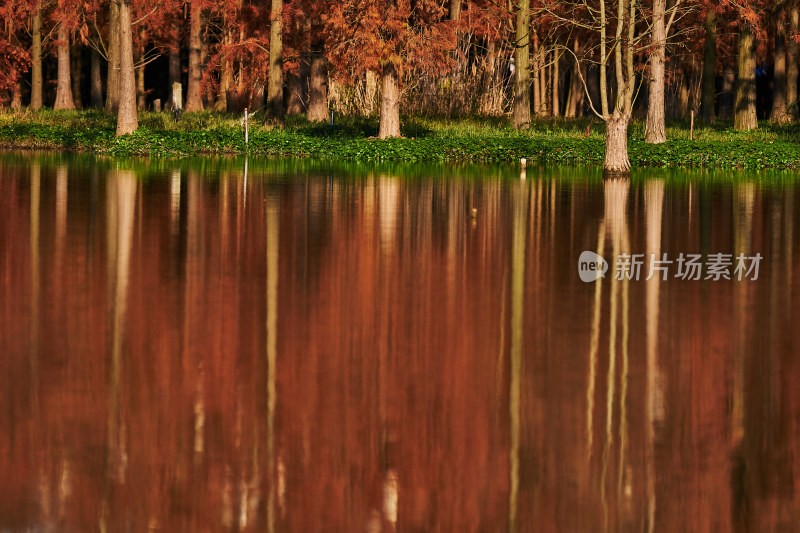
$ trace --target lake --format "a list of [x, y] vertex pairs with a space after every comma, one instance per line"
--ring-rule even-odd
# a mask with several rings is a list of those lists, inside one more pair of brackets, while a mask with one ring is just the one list
[[119, 161], [76, 155], [6, 153], [0, 156], [0, 531], [182, 531], [413, 532], [791, 531], [800, 523], [800, 221], [797, 174], [636, 170], [629, 181], [603, 180], [597, 169], [504, 167], [368, 165], [312, 161], [223, 159]]

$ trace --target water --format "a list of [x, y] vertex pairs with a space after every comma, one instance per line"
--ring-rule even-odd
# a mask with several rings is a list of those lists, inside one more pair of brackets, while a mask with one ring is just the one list
[[[798, 190], [794, 175], [640, 171], [628, 182], [603, 181], [593, 169], [529, 169], [524, 182], [515, 168], [370, 166], [282, 161], [213, 160], [121, 163], [85, 157], [5, 154], [0, 160], [0, 526], [2, 531], [707, 531], [796, 531], [800, 522], [800, 400]], [[617, 281], [615, 257], [622, 253], [762, 255], [757, 280], [686, 280], [654, 278]], [[599, 251], [610, 263], [603, 280], [584, 284], [578, 276], [578, 257], [584, 250]]]

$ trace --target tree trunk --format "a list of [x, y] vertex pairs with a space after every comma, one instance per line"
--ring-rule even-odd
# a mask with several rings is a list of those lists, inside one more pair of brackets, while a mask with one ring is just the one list
[[190, 27], [189, 50], [189, 60], [188, 83], [185, 112], [196, 112], [204, 110], [201, 95], [202, 67], [201, 16], [201, 9], [199, 3], [193, 2], [190, 8]]
[[784, 19], [784, 10], [782, 6], [776, 11], [776, 21], [774, 55], [773, 96], [773, 101], [770, 119], [771, 122], [782, 124], [789, 123], [791, 120], [787, 112], [786, 85], [786, 27]]
[[282, 27], [282, 22], [283, 0], [272, 0], [270, 31], [270, 48], [268, 94], [268, 122], [282, 125], [284, 117], [283, 86], [282, 56], [283, 50]]
[[390, 62], [384, 69], [382, 80], [382, 87], [379, 129], [379, 138], [383, 139], [391, 137], [401, 137], [399, 116], [400, 104], [399, 83], [397, 71]]
[[144, 26], [139, 26], [139, 43], [136, 55], [139, 66], [135, 67], [136, 77], [136, 92], [137, 110], [146, 110], [145, 66], [144, 62], [145, 58], [145, 52], [146, 32]]
[[[182, 83], [181, 78], [180, 46], [180, 41], [176, 36], [169, 49], [169, 82], [170, 86], [175, 83]], [[179, 28], [175, 28], [176, 34]]]
[[128, 134], [136, 130], [138, 126], [138, 119], [136, 105], [136, 93], [131, 21], [130, 14], [131, 0], [120, 0], [119, 5], [119, 46], [120, 68], [119, 91], [119, 105], [116, 134], [118, 136]]
[[314, 54], [311, 62], [309, 84], [309, 103], [307, 117], [309, 121], [323, 122], [327, 120], [328, 114], [327, 69], [325, 59], [320, 51]]
[[116, 112], [118, 108], [120, 95], [119, 91], [120, 77], [120, 62], [119, 39], [120, 30], [119, 19], [119, 4], [115, 1], [111, 1], [109, 7], [109, 39], [108, 54], [107, 89], [105, 108], [106, 113]]
[[41, 0], [37, 0], [36, 9], [32, 21], [32, 43], [31, 58], [32, 70], [31, 97], [30, 108], [34, 110], [38, 110], [42, 108], [43, 103], [42, 94], [43, 89], [42, 70], [42, 54], [41, 31], [42, 16], [41, 13]]
[[[231, 111], [232, 103], [230, 96], [233, 82], [233, 65], [230, 57], [225, 57], [223, 60], [218, 97], [215, 106], [216, 111], [227, 112]], [[226, 44], [230, 45], [232, 40], [230, 29], [226, 29], [224, 40]]]
[[502, 95], [498, 86], [497, 79], [497, 60], [496, 43], [493, 39], [489, 39], [487, 45], [487, 52], [484, 60], [483, 87], [481, 98], [481, 113], [487, 115], [497, 115], [502, 113]]
[[[570, 84], [565, 113], [566, 117], [574, 117], [579, 116], [579, 113], [582, 108], [582, 101], [584, 93], [583, 85], [581, 81], [580, 73], [581, 65], [575, 58], [571, 58]], [[580, 44], [578, 38], [574, 37], [573, 52], [577, 58], [580, 52]]]
[[56, 98], [53, 109], [56, 110], [70, 110], [75, 109], [72, 93], [70, 74], [69, 36], [65, 25], [60, 23], [57, 36], [58, 41], [57, 46], [57, 60], [58, 66]]
[[737, 67], [738, 65], [738, 79], [735, 106], [734, 126], [736, 130], [747, 131], [757, 128], [756, 101], [756, 72], [755, 41], [753, 33], [746, 27], [741, 30], [739, 37]]
[[797, 107], [798, 85], [798, 44], [794, 37], [800, 33], [800, 8], [796, 0], [791, 3], [789, 14], [789, 37], [786, 49], [786, 61], [787, 65], [786, 74], [786, 100], [788, 109], [788, 113], [790, 118], [797, 116], [798, 111]]
[[[535, 116], [540, 115], [542, 106], [541, 103], [542, 95], [540, 91], [541, 86], [539, 81], [541, 74], [540, 47], [539, 44], [538, 37], [534, 32], [533, 39], [533, 53], [532, 78], [529, 83], [532, 83], [533, 107], [533, 112]], [[529, 87], [528, 92], [529, 98], [531, 93], [531, 92]]]
[[459, 21], [462, 9], [462, 0], [450, 0], [449, 9], [449, 16], [450, 20]]
[[365, 111], [366, 115], [370, 116], [374, 113], [376, 105], [376, 97], [378, 90], [378, 81], [376, 73], [370, 70], [366, 72], [365, 81], [365, 102], [366, 106]]
[[135, 69], [136, 75], [136, 92], [137, 110], [145, 110], [146, 106], [145, 74], [145, 69], [143, 64]]
[[664, 17], [666, 5], [664, 0], [653, 0], [653, 24], [651, 37], [652, 49], [649, 59], [650, 64], [649, 79], [649, 98], [645, 132], [645, 143], [658, 144], [666, 141], [665, 120], [665, 74], [666, 34]]
[[712, 8], [707, 8], [705, 23], [705, 35], [703, 73], [702, 118], [705, 122], [709, 123], [714, 122], [716, 117], [715, 108], [716, 78], [716, 31], [717, 19], [715, 10]]
[[96, 109], [99, 109], [103, 107], [102, 79], [101, 73], [100, 54], [92, 47], [91, 54], [91, 106]]
[[290, 115], [302, 114], [303, 110], [304, 93], [303, 86], [303, 76], [301, 72], [289, 73], [287, 77], [288, 95], [286, 106], [286, 113]]
[[546, 116], [548, 113], [548, 97], [547, 84], [548, 78], [547, 73], [548, 55], [547, 48], [542, 44], [539, 49], [539, 60], [538, 58], [540, 69], [539, 75], [540, 91], [540, 108], [537, 115]]
[[515, 35], [515, 76], [514, 99], [514, 115], [513, 122], [516, 129], [529, 128], [531, 119], [530, 114], [530, 62], [529, 45], [530, 27], [529, 0], [519, 0], [516, 16]]
[[630, 171], [631, 167], [628, 154], [628, 126], [630, 118], [627, 114], [616, 111], [606, 120], [605, 153], [603, 165], [603, 172], [605, 176], [610, 176], [627, 175]]
[[10, 106], [12, 110], [19, 110], [22, 108], [21, 93], [21, 87], [20, 82], [18, 79], [14, 84], [12, 90], [12, 94]]
[[82, 109], [81, 79], [82, 75], [81, 69], [82, 65], [82, 55], [80, 46], [76, 41], [71, 48], [71, 53], [70, 57], [71, 61], [71, 76], [72, 88], [73, 102], [76, 109]]
[[560, 70], [560, 64], [561, 55], [558, 49], [555, 49], [553, 53], [552, 79], [551, 83], [552, 101], [552, 117], [560, 117], [560, 96], [559, 92]]

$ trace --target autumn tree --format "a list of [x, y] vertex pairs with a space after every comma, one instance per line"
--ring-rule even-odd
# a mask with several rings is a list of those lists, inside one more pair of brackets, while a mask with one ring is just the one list
[[30, 66], [30, 55], [19, 38], [24, 32], [27, 20], [36, 6], [32, 2], [24, 0], [10, 0], [0, 6], [0, 22], [6, 30], [5, 34], [0, 31], [0, 92], [10, 92], [10, 106], [15, 109], [21, 108], [20, 80], [21, 76], [26, 73]]
[[57, 8], [53, 13], [53, 18], [57, 28], [57, 39], [55, 43], [57, 50], [57, 88], [56, 97], [53, 109], [57, 110], [64, 109], [75, 109], [72, 87], [70, 55], [70, 36], [78, 26], [82, 15], [81, 6], [73, 0], [58, 0]]
[[138, 128], [138, 120], [136, 98], [135, 73], [133, 55], [133, 42], [131, 12], [132, 0], [119, 0], [119, 49], [120, 67], [119, 90], [119, 107], [117, 117], [116, 135], [119, 136], [133, 132]]
[[189, 50], [188, 83], [185, 110], [188, 112], [202, 111], [204, 107], [201, 94], [201, 86], [203, 74], [201, 57], [202, 49], [202, 11], [204, 7], [204, 2], [197, 1], [193, 1], [188, 4], [189, 14]]
[[392, 0], [388, 1], [372, 0], [344, 0], [331, 6], [326, 25], [326, 42], [328, 46], [328, 57], [335, 76], [343, 80], [352, 80], [370, 71], [381, 78], [381, 94], [379, 138], [400, 137], [400, 106], [404, 79], [414, 73], [429, 72], [442, 72], [452, 63], [452, 56], [449, 52], [455, 49], [456, 39], [453, 21], [449, 20], [447, 5], [431, 0]]
[[284, 116], [283, 93], [283, 0], [272, 0], [270, 18], [270, 43], [268, 96], [267, 121], [274, 124], [283, 124]]
[[705, 36], [704, 43], [702, 99], [702, 105], [701, 107], [702, 117], [705, 122], [714, 122], [716, 117], [715, 108], [716, 85], [717, 41], [717, 17], [715, 6], [711, 5], [705, 5], [704, 30]]
[[530, 113], [530, 38], [531, 30], [529, 4], [529, 0], [518, 0], [515, 21], [515, 36], [514, 40], [515, 52], [515, 63], [514, 108], [513, 121], [515, 129], [529, 128], [531, 118]]
[[[628, 155], [628, 127], [632, 116], [636, 85], [636, 71], [635, 58], [639, 40], [645, 38], [649, 29], [639, 32], [637, 26], [647, 28], [637, 2], [625, 0], [567, 1], [548, 0], [544, 7], [547, 12], [569, 30], [583, 29], [591, 31], [596, 36], [596, 47], [583, 57], [573, 56], [573, 60], [594, 63], [599, 67], [599, 110], [590, 95], [586, 79], [580, 77], [592, 111], [605, 122], [606, 127], [603, 169], [606, 175], [626, 175], [630, 170], [630, 161]], [[615, 76], [609, 81], [609, 72]]]
[[668, 11], [666, 0], [652, 0], [652, 11], [651, 48], [649, 58], [649, 98], [645, 132], [645, 142], [653, 144], [666, 142], [665, 109], [665, 70], [667, 39], [671, 26], [683, 0], [676, 0]]
[[758, 118], [756, 114], [756, 37], [765, 37], [764, 24], [767, 6], [774, 5], [770, 0], [745, 0], [741, 1], [725, 0], [737, 17], [736, 23], [739, 30], [736, 64], [737, 69], [736, 98], [734, 110], [734, 128], [741, 131], [751, 130], [758, 127]]
[[791, 121], [791, 118], [787, 111], [787, 43], [786, 22], [785, 18], [786, 12], [785, 5], [781, 3], [776, 6], [774, 12], [774, 46], [773, 91], [773, 102], [770, 117], [770, 121], [776, 123], [787, 123]]

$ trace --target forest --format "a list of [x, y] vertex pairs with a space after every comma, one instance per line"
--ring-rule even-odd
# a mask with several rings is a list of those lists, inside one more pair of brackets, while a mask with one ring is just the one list
[[268, 130], [281, 129], [297, 115], [311, 123], [332, 123], [335, 117], [376, 117], [378, 139], [415, 136], [400, 118], [469, 119], [526, 130], [544, 124], [573, 124], [582, 117], [591, 117], [604, 131], [602, 165], [608, 173], [626, 173], [631, 167], [628, 144], [633, 124], [647, 145], [668, 141], [667, 121], [691, 121], [691, 127], [731, 121], [735, 131], [752, 131], [764, 120], [779, 126], [797, 121], [798, 41], [800, 34], [800, 5], [797, 0], [474, 0], [5, 0], [0, 8], [0, 105], [16, 112], [95, 108], [115, 117], [115, 136], [124, 136], [138, 129], [141, 112], [179, 109], [188, 114], [206, 110], [240, 116], [245, 109]]

